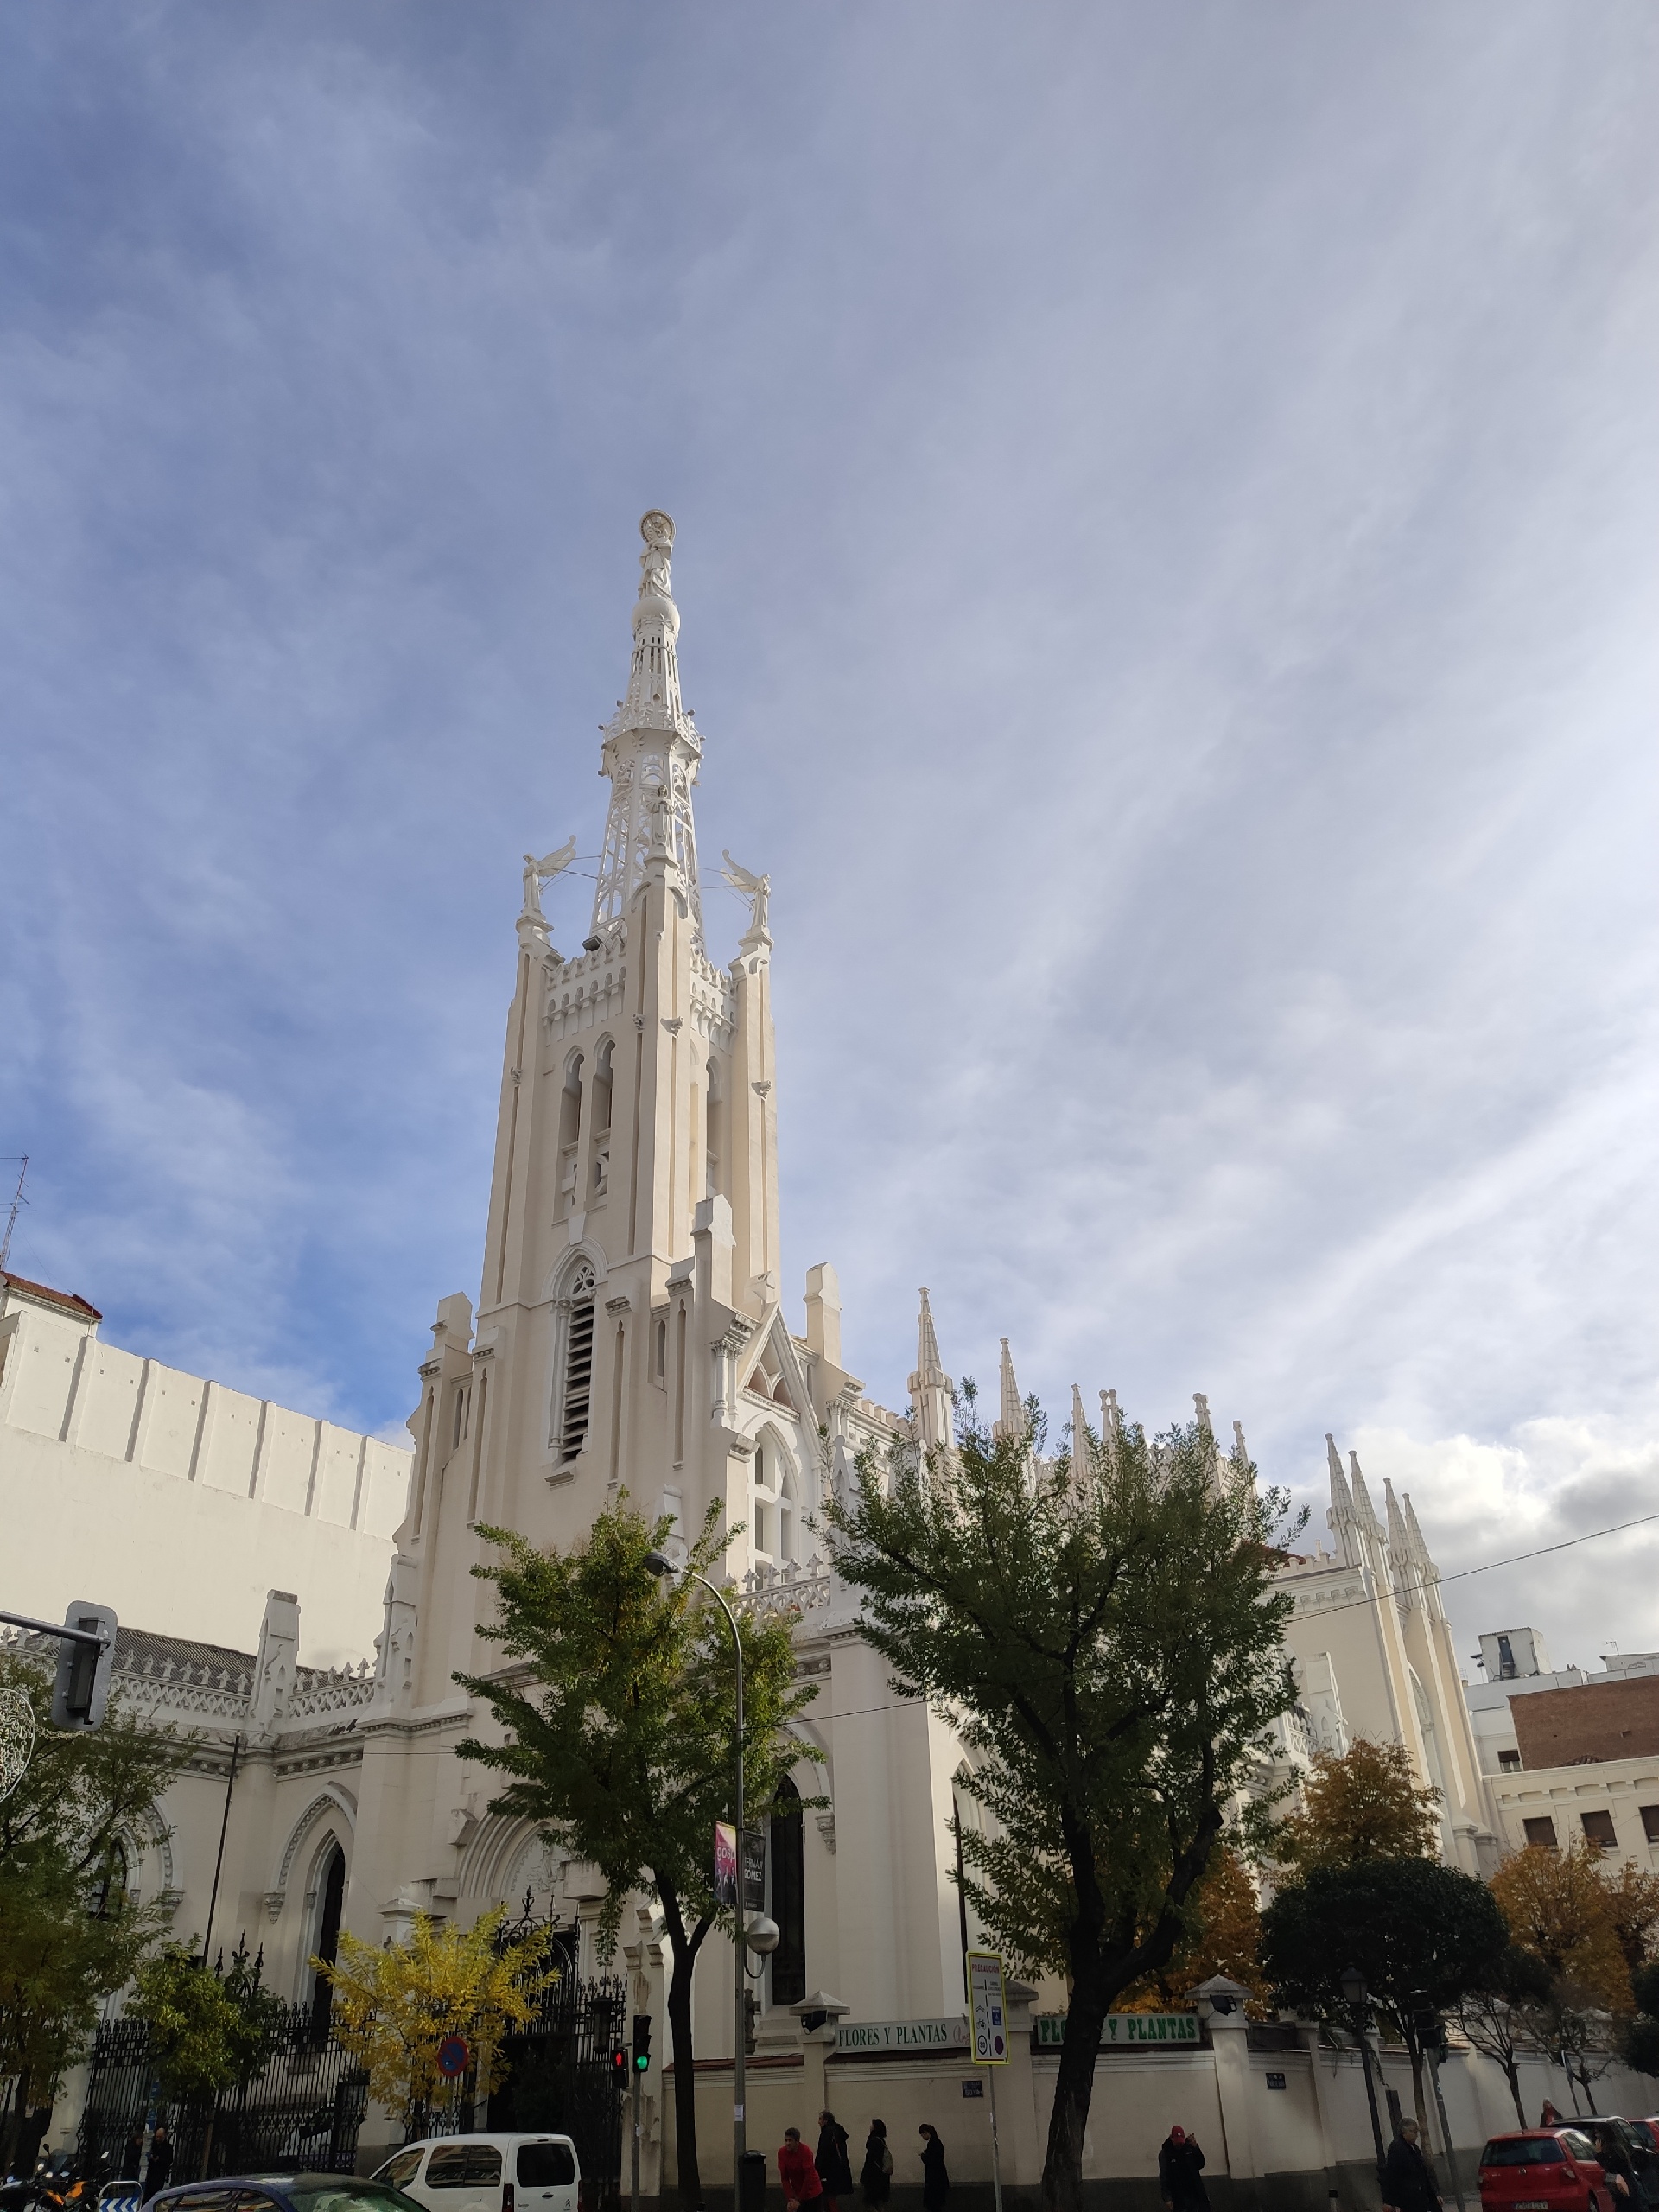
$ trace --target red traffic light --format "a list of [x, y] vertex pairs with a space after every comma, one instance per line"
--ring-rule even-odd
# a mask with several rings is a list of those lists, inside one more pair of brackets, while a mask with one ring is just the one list
[[611, 2051], [611, 2064], [613, 2075], [625, 2076], [629, 2070], [629, 2055], [626, 2050], [618, 2045]]

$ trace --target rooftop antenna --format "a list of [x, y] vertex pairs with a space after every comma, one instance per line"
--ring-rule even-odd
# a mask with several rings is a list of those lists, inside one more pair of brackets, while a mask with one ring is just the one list
[[23, 1198], [23, 1188], [29, 1161], [29, 1155], [10, 1156], [20, 1160], [20, 1172], [10, 1203], [3, 1238], [0, 1240], [0, 1273], [3, 1273], [7, 1268], [12, 1236], [20, 1210], [29, 1202]]

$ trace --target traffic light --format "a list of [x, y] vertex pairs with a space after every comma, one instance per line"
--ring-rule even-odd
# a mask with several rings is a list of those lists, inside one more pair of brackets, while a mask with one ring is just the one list
[[620, 2082], [626, 2077], [629, 2069], [627, 2050], [619, 2044], [611, 2051], [611, 2068], [613, 2078]]
[[652, 2024], [650, 2015], [636, 2013], [632, 2018], [632, 2044], [633, 2067], [637, 2073], [643, 2074], [649, 2070]]
[[117, 1618], [111, 1608], [82, 1599], [69, 1605], [63, 1625], [86, 1637], [97, 1637], [100, 1642], [65, 1639], [60, 1642], [51, 1713], [52, 1726], [60, 1729], [90, 1730], [100, 1726], [107, 1704], [113, 1667]]

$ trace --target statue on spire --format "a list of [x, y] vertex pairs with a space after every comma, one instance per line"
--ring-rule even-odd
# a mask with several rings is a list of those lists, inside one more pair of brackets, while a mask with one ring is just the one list
[[524, 913], [531, 915], [541, 915], [540, 890], [543, 883], [554, 878], [569, 868], [575, 857], [576, 838], [573, 833], [563, 847], [539, 859], [527, 852], [524, 856]]
[[652, 510], [644, 514], [639, 527], [646, 549], [640, 557], [642, 575], [638, 595], [641, 600], [654, 596], [671, 601], [671, 558], [676, 530], [672, 518], [662, 511]]
[[741, 944], [745, 950], [772, 944], [767, 927], [770, 876], [752, 873], [734, 861], [728, 850], [721, 853], [725, 864], [722, 873], [724, 881], [741, 894], [749, 897], [753, 902], [751, 925]]

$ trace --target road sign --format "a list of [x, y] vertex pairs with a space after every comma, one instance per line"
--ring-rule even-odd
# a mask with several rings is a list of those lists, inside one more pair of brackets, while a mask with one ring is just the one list
[[1009, 2054], [1002, 1960], [999, 1955], [971, 1950], [968, 1955], [970, 2012], [971, 2056], [976, 2063], [994, 2064], [1008, 2063]]
[[438, 2045], [437, 2062], [440, 2073], [447, 2080], [454, 2080], [465, 2074], [471, 2063], [472, 2053], [467, 2039], [457, 2032], [444, 2036]]

